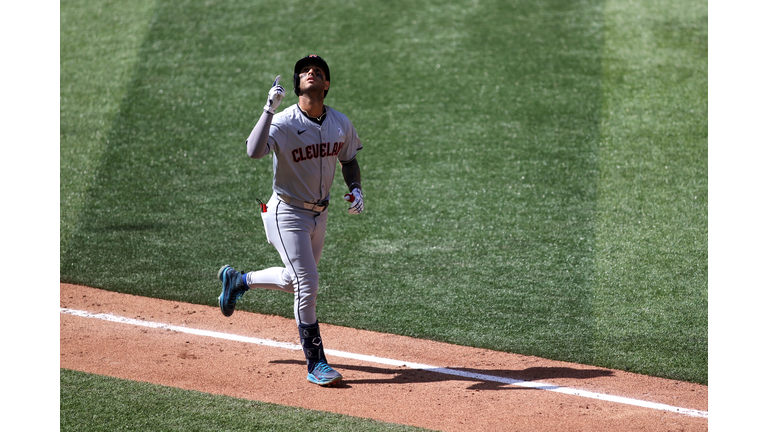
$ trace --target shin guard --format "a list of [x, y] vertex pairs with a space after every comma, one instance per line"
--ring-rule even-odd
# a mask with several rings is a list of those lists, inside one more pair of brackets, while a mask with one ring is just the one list
[[323, 348], [322, 340], [320, 335], [318, 322], [310, 325], [299, 324], [299, 330], [301, 343], [307, 362], [308, 372], [312, 372], [316, 364], [321, 361], [327, 363]]

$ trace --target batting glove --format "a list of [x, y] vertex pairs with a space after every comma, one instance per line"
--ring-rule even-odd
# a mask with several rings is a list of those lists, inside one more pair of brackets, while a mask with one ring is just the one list
[[267, 104], [264, 107], [264, 111], [274, 115], [275, 109], [279, 106], [282, 100], [285, 95], [285, 91], [283, 87], [278, 84], [282, 76], [277, 76], [269, 92]]
[[362, 192], [360, 188], [354, 188], [351, 193], [345, 195], [344, 199], [351, 203], [348, 210], [349, 214], [359, 214], [363, 212], [364, 206], [364, 202]]

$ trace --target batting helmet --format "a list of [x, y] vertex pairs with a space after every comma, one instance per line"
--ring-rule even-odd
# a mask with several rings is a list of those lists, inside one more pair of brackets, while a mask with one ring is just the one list
[[[302, 69], [308, 64], [314, 64], [319, 65], [324, 72], [326, 81], [330, 81], [330, 71], [328, 66], [326, 62], [320, 56], [314, 55], [309, 55], [299, 60], [295, 65], [294, 70], [294, 91], [297, 96], [299, 96], [299, 86], [300, 82], [299, 75]], [[324, 97], [327, 96], [328, 90], [325, 90]]]

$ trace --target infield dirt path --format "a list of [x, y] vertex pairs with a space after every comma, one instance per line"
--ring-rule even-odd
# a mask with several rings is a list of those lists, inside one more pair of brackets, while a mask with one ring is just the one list
[[[143, 327], [62, 313], [60, 317], [60, 366], [64, 368], [228, 396], [332, 412], [447, 431], [707, 431], [707, 418], [470, 378], [328, 356], [329, 362], [345, 377], [340, 386], [327, 388], [307, 383], [304, 358], [300, 351], [188, 334], [174, 330]], [[557, 385], [702, 411], [708, 411], [708, 386], [704, 386], [582, 365], [321, 324], [325, 348], [526, 381], [538, 380]], [[239, 311], [226, 319], [217, 308], [134, 296], [61, 283], [60, 298], [61, 308], [98, 313], [105, 313], [140, 320], [297, 344], [298, 336], [294, 320]]]

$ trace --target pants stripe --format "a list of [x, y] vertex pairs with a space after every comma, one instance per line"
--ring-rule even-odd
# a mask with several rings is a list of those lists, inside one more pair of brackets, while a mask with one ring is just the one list
[[278, 216], [280, 205], [284, 203], [278, 200], [275, 211], [275, 223], [282, 247], [290, 264], [297, 282], [294, 284], [295, 306], [295, 315], [300, 325], [304, 324], [301, 319], [300, 307], [301, 303], [301, 291], [300, 287], [301, 283], [300, 278], [293, 264], [293, 262], [290, 256], [283, 240], [282, 234], [280, 230], [279, 220]]

